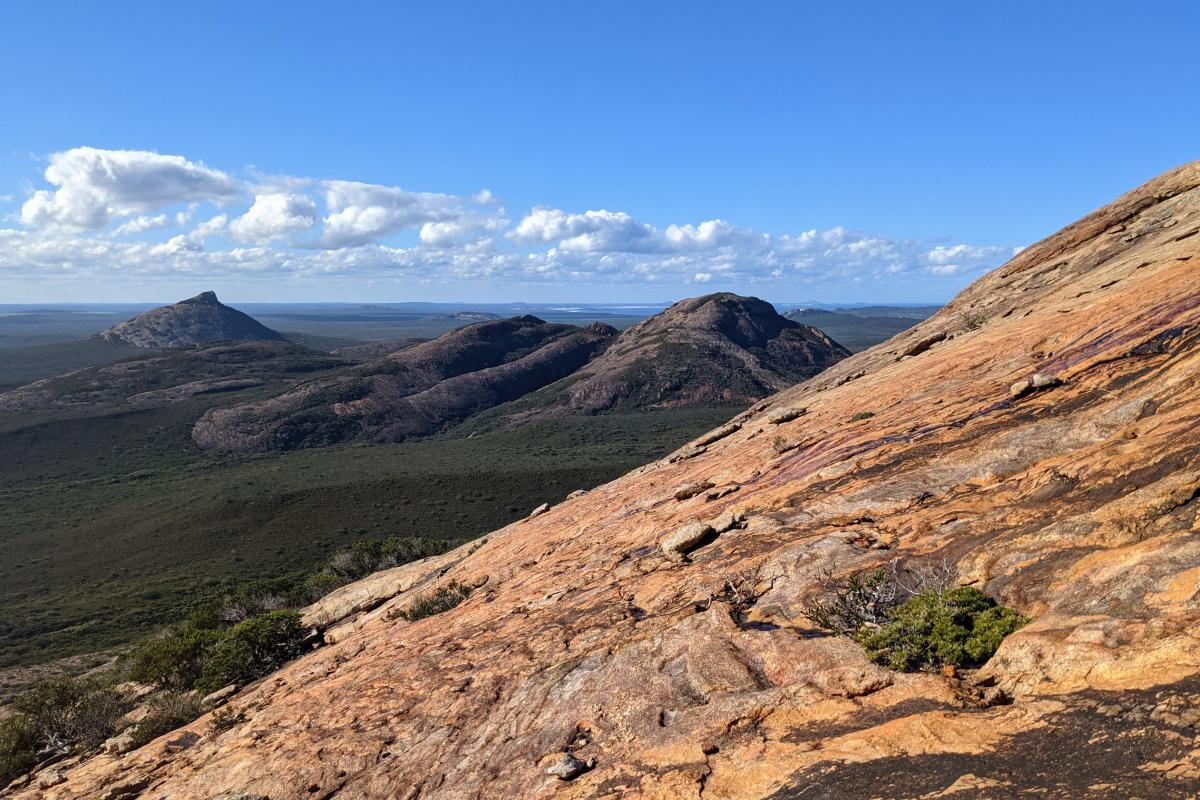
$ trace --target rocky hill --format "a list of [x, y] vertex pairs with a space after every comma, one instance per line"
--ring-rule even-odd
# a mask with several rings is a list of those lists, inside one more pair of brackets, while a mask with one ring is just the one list
[[[441, 557], [385, 572], [337, 591], [305, 613], [327, 644], [231, 697], [223, 709], [130, 753], [57, 764], [10, 793], [18, 798], [510, 798], [1061, 798], [1193, 798], [1200, 783], [1200, 464], [1194, 429], [1200, 404], [1200, 162], [1165, 174], [1023, 252], [916, 327], [756, 406], [672, 456]], [[897, 672], [872, 661], [854, 640], [826, 633], [806, 616], [830, 580], [893, 564], [919, 571], [940, 571], [1030, 618], [981, 669]], [[400, 613], [452, 583], [474, 588], [461, 605], [415, 622]]]
[[293, 383], [306, 376], [348, 366], [354, 363], [353, 355], [328, 354], [283, 341], [262, 341], [246, 340], [215, 343], [150, 352], [134, 351], [137, 355], [114, 364], [77, 370], [58, 377], [40, 380], [0, 394], [0, 411], [31, 411], [61, 408], [95, 409], [115, 405], [143, 408], [184, 400], [200, 395], [223, 395], [289, 381]]
[[214, 292], [206, 291], [192, 298], [151, 310], [131, 320], [121, 323], [97, 335], [103, 340], [116, 341], [143, 348], [171, 348], [209, 342], [236, 340], [285, 340], [283, 335], [262, 325], [249, 316], [221, 303]]
[[815, 375], [850, 354], [846, 349], [815, 328], [788, 320], [764, 301], [727, 292], [686, 299], [622, 332], [605, 352], [567, 380], [547, 388], [527, 403], [519, 404], [513, 413], [522, 416], [569, 411], [591, 413], [612, 410], [671, 408], [695, 405], [732, 404], [744, 406]]
[[276, 450], [330, 444], [357, 439], [384, 443], [434, 433], [473, 414], [524, 395], [574, 372], [610, 343], [617, 331], [601, 323], [586, 328], [545, 322], [535, 317], [525, 316], [464, 326], [433, 340], [409, 346], [334, 376], [319, 378], [269, 400], [209, 411], [197, 422], [192, 436], [203, 448], [242, 451]]

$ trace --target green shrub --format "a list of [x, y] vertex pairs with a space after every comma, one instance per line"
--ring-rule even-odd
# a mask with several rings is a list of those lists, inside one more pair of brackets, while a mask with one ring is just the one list
[[952, 589], [933, 589], [922, 592], [889, 611], [887, 623], [877, 626], [865, 626], [852, 634], [874, 661], [900, 671], [911, 671], [945, 665], [972, 666], [985, 662], [998, 648], [1003, 639], [1029, 621], [1011, 608], [1000, 606], [972, 586]]
[[875, 416], [875, 412], [869, 411], [863, 411], [856, 413], [849, 418], [851, 422], [859, 421], [871, 418], [871, 417]]
[[122, 718], [132, 706], [131, 699], [111, 686], [98, 680], [61, 677], [41, 682], [15, 698], [11, 705], [15, 714], [0, 723], [0, 787], [22, 774], [48, 755], [67, 752], [76, 748], [87, 750], [97, 747], [117, 731]]
[[170, 630], [164, 635], [142, 645], [132, 653], [129, 674], [130, 679], [143, 683], [153, 684], [163, 688], [178, 691], [192, 689], [202, 676], [205, 662], [221, 638], [220, 631], [200, 628], [190, 622]]
[[398, 612], [398, 616], [410, 621], [415, 621], [447, 611], [462, 603], [470, 594], [471, 588], [456, 581], [452, 581], [433, 592], [419, 597], [408, 607]]
[[148, 714], [133, 729], [133, 737], [138, 747], [191, 722], [203, 715], [204, 707], [194, 693], [164, 692], [152, 698], [149, 703]]
[[34, 766], [38, 761], [39, 742], [33, 725], [26, 716], [18, 714], [0, 722], [0, 787], [2, 787]]
[[987, 322], [988, 317], [981, 313], [965, 313], [961, 316], [964, 329], [968, 331], [972, 331], [980, 329]]
[[12, 701], [13, 711], [29, 720], [41, 749], [71, 748], [78, 745], [88, 748], [97, 746], [116, 732], [121, 718], [130, 710], [132, 703], [129, 697], [110, 686], [97, 680], [71, 678], [66, 676], [41, 682]]
[[291, 610], [280, 610], [247, 620], [230, 628], [212, 650], [204, 665], [202, 676], [195, 687], [206, 694], [229, 684], [242, 684], [250, 682], [277, 669], [285, 663], [301, 654], [305, 632], [301, 626], [299, 614]]

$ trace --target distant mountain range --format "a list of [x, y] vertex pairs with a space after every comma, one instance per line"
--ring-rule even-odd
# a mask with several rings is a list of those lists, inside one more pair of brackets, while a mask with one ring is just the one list
[[456, 320], [471, 322], [434, 338], [363, 343], [324, 352], [298, 344], [207, 293], [143, 313], [100, 334], [96, 340], [152, 351], [133, 359], [47, 378], [0, 395], [0, 408], [9, 410], [106, 404], [143, 407], [173, 403], [201, 395], [229, 395], [203, 412], [192, 428], [192, 439], [203, 449], [243, 452], [287, 450], [353, 441], [390, 442], [435, 434], [485, 411], [505, 425], [535, 417], [711, 406], [742, 406], [813, 376], [850, 353], [822, 331], [781, 316], [765, 301], [724, 292], [685, 300], [622, 331], [601, 322], [580, 326], [524, 315], [499, 320], [484, 312], [455, 312]]
[[685, 300], [621, 333], [601, 323], [578, 327], [527, 316], [476, 323], [343, 371], [308, 382], [273, 398], [208, 411], [196, 424], [192, 437], [202, 448], [253, 452], [315, 446], [351, 440], [390, 441], [431, 434], [483, 411], [515, 401], [510, 418], [567, 413], [591, 413], [720, 404], [746, 404], [813, 375], [850, 353], [818, 330], [783, 318], [765, 301], [726, 293]]

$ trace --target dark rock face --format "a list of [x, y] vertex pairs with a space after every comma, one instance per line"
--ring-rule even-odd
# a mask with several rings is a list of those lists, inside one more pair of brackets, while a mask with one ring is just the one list
[[274, 450], [330, 444], [356, 439], [384, 442], [433, 433], [475, 413], [526, 394], [571, 374], [611, 342], [616, 332], [610, 326], [596, 325], [587, 328], [547, 323], [531, 315], [470, 325], [331, 377], [319, 379], [267, 401], [211, 411], [198, 421], [192, 435], [201, 447], [241, 451]]
[[181, 347], [214, 341], [246, 340], [283, 341], [285, 336], [264, 326], [249, 316], [219, 302], [214, 292], [206, 291], [192, 298], [152, 310], [99, 334], [100, 338], [110, 341], [120, 341], [136, 347], [160, 349]]
[[759, 299], [728, 293], [720, 293], [684, 300], [623, 332], [610, 348], [582, 371], [580, 378], [563, 388], [560, 396], [546, 404], [548, 410], [568, 409], [588, 413], [610, 410], [667, 408], [716, 403], [746, 404], [803, 381], [848, 356], [849, 352], [817, 329], [783, 318], [771, 305]]

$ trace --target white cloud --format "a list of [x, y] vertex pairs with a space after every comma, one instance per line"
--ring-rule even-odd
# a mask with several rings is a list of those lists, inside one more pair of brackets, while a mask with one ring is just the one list
[[220, 214], [198, 225], [191, 231], [185, 234], [176, 235], [164, 243], [150, 247], [149, 253], [156, 256], [177, 255], [183, 253], [204, 251], [206, 239], [224, 230], [227, 226], [228, 218], [226, 214]]
[[500, 230], [509, 224], [502, 211], [495, 214], [482, 214], [468, 213], [456, 219], [425, 223], [420, 227], [419, 238], [422, 245], [435, 248], [447, 248], [469, 239], [477, 239]]
[[132, 235], [156, 228], [164, 227], [168, 224], [166, 215], [160, 215], [153, 217], [143, 215], [130, 220], [117, 227], [113, 232], [113, 236], [123, 236]]
[[[410, 191], [401, 188], [339, 180], [323, 181], [325, 189], [325, 203], [328, 214], [324, 219], [324, 230], [318, 245], [327, 248], [338, 248], [366, 244], [406, 229], [414, 229], [426, 224], [458, 220], [471, 213], [468, 206], [473, 202], [453, 195]], [[492, 199], [489, 192], [484, 197], [489, 203]]]
[[309, 229], [316, 225], [319, 213], [316, 203], [307, 195], [276, 192], [265, 194], [257, 194], [249, 210], [230, 224], [229, 229], [234, 238], [243, 241], [264, 244], [297, 232]]
[[511, 237], [514, 241], [525, 244], [557, 242], [559, 249], [581, 251], [637, 252], [654, 252], [662, 249], [661, 235], [654, 227], [638, 221], [625, 212], [612, 212], [605, 210], [587, 211], [583, 213], [569, 213], [553, 208], [537, 207], [519, 222]]
[[21, 220], [24, 225], [37, 227], [56, 225], [86, 229], [101, 229], [116, 218], [149, 211], [184, 202], [207, 201], [223, 204], [236, 200], [242, 193], [241, 185], [225, 173], [175, 155], [162, 155], [148, 151], [104, 150], [88, 147], [80, 147], [53, 154], [44, 174], [46, 180], [59, 188], [52, 190], [37, 190], [21, 207]]
[[[466, 195], [420, 192], [379, 184], [250, 173], [253, 186], [181, 156], [78, 148], [53, 155], [44, 177], [54, 188], [35, 191], [22, 210], [23, 230], [0, 230], [0, 269], [7, 275], [291, 274], [311, 278], [336, 275], [368, 278], [404, 275], [406, 280], [544, 283], [553, 282], [676, 287], [713, 282], [748, 289], [758, 283], [820, 287], [831, 282], [886, 288], [899, 280], [924, 280], [931, 286], [960, 287], [964, 280], [1016, 254], [1016, 248], [961, 243], [901, 240], [839, 227], [767, 235], [722, 219], [655, 225], [624, 212], [601, 209], [574, 212], [538, 205], [512, 224], [497, 198], [487, 191]], [[141, 234], [174, 224], [180, 232], [166, 241], [140, 241]], [[418, 234], [412, 246], [389, 246], [386, 239], [404, 230]], [[227, 211], [197, 223], [196, 215], [206, 201], [223, 206]]]
[[930, 273], [938, 275], [953, 275], [972, 271], [982, 266], [993, 264], [999, 260], [1011, 258], [1021, 251], [1022, 247], [1010, 248], [991, 246], [975, 246], [963, 244], [948, 246], [937, 246], [927, 252], [925, 258]]

